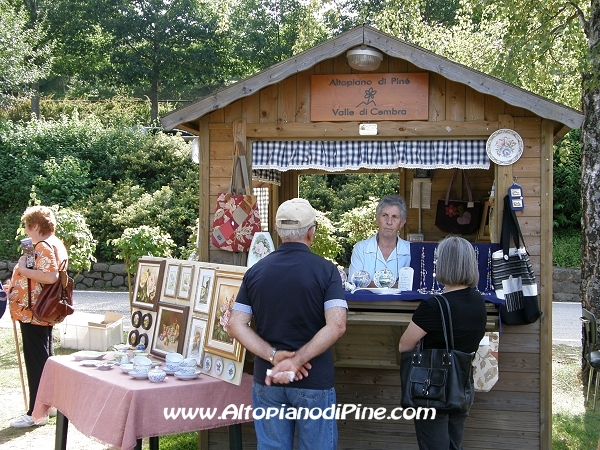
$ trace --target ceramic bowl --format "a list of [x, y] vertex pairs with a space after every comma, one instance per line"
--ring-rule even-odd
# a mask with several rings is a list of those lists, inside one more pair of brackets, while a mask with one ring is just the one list
[[152, 364], [152, 361], [148, 358], [144, 356], [139, 356], [139, 355], [133, 358], [133, 370], [137, 372], [143, 372], [147, 373], [151, 368]]
[[177, 362], [178, 363], [172, 362], [168, 362], [167, 360], [166, 365], [167, 370], [174, 372], [179, 370], [181, 363]]
[[168, 362], [177, 363], [181, 363], [184, 359], [183, 355], [182, 355], [178, 353], [172, 352], [166, 354], [165, 359]]
[[166, 375], [165, 371], [158, 368], [154, 368], [148, 372], [148, 379], [152, 382], [161, 382], [165, 379]]
[[122, 372], [127, 374], [131, 371], [133, 371], [133, 363], [129, 363], [125, 364], [121, 364], [120, 366], [120, 370], [121, 368]]

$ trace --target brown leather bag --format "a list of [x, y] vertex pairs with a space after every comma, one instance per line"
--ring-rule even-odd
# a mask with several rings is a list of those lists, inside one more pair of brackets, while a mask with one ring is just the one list
[[59, 278], [55, 283], [49, 284], [44, 284], [41, 292], [33, 308], [31, 308], [31, 287], [29, 278], [28, 280], [28, 294], [29, 308], [32, 309], [32, 314], [37, 320], [54, 324], [62, 322], [66, 317], [74, 312], [72, 296], [74, 287], [73, 279], [67, 274], [67, 260], [63, 260], [59, 268]]

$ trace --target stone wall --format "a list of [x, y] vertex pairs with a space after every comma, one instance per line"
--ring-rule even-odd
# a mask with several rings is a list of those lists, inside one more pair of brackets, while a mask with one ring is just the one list
[[[115, 264], [97, 263], [92, 265], [91, 271], [85, 271], [79, 274], [69, 271], [70, 275], [74, 277], [75, 287], [76, 290], [109, 290], [126, 291], [128, 290], [126, 273], [124, 264]], [[10, 278], [13, 269], [16, 264], [15, 262], [0, 262], [0, 280], [5, 280]]]
[[[77, 275], [70, 273], [74, 278], [76, 290], [113, 290], [128, 291], [127, 281], [125, 268], [123, 264], [117, 264], [95, 263], [90, 270]], [[580, 293], [581, 271], [578, 269], [555, 268], [553, 270], [553, 286], [554, 290], [553, 297], [554, 301], [569, 301], [580, 302]], [[10, 277], [13, 268], [16, 263], [12, 262], [0, 262], [0, 280], [5, 280]]]

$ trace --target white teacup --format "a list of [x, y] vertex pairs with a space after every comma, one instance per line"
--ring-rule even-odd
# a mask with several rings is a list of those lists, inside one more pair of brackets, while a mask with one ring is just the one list
[[183, 355], [180, 354], [175, 352], [171, 352], [166, 354], [165, 359], [167, 362], [176, 363], [181, 363], [184, 359]]
[[181, 363], [179, 362], [166, 362], [166, 369], [170, 371], [178, 371], [181, 365]]
[[138, 355], [133, 358], [133, 370], [136, 372], [142, 373], [146, 373], [150, 370], [152, 365], [152, 361], [147, 357]]
[[182, 366], [184, 365], [180, 366], [178, 373], [180, 373], [184, 375], [194, 375], [196, 372], [196, 366]]
[[193, 367], [195, 368], [197, 364], [197, 360], [194, 358], [185, 358], [181, 363], [181, 367]]

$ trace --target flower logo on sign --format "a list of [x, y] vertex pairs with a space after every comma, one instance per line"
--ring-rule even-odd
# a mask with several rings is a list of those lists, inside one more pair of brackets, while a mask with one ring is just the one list
[[495, 151], [499, 157], [508, 158], [512, 155], [518, 145], [517, 141], [508, 137], [502, 137], [496, 142], [496, 146]]

